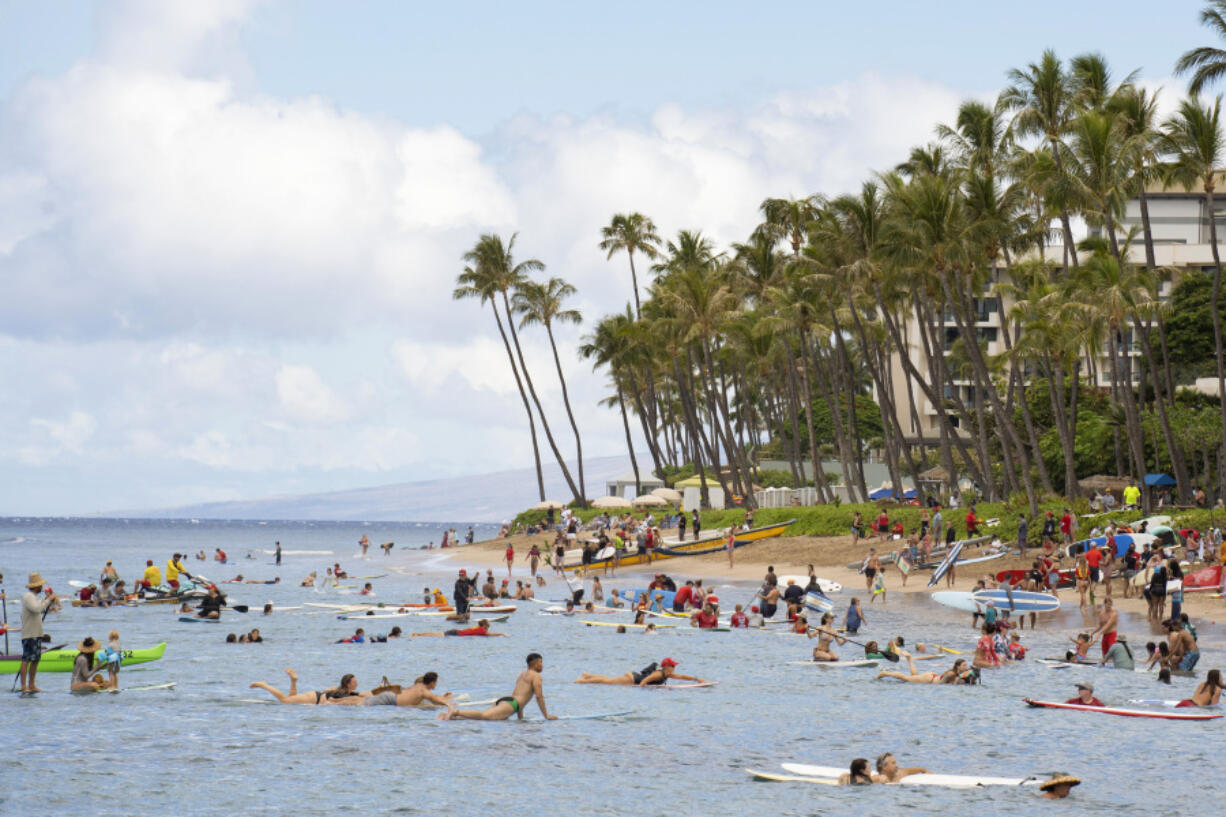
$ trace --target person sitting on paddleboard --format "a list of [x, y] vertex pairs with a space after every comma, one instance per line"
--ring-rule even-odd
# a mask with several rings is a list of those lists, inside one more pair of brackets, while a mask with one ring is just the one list
[[208, 589], [208, 595], [203, 598], [198, 608], [197, 617], [208, 619], [219, 619], [221, 607], [225, 605], [225, 599], [215, 585], [210, 585]]
[[1075, 684], [1078, 691], [1077, 697], [1068, 700], [1064, 703], [1078, 705], [1098, 707], [1103, 707], [1106, 705], [1094, 696], [1094, 687], [1092, 683], [1087, 681]]
[[670, 679], [690, 681], [696, 683], [708, 683], [700, 678], [676, 673], [674, 668], [679, 664], [676, 660], [666, 657], [659, 664], [653, 663], [637, 672], [631, 671], [618, 676], [607, 676], [585, 672], [573, 683], [580, 684], [633, 685], [642, 687], [663, 685]]
[[815, 661], [838, 661], [838, 656], [831, 648], [831, 644], [834, 640], [841, 646], [848, 642], [837, 634], [832, 626], [833, 620], [833, 615], [829, 613], [824, 613], [821, 618], [819, 626], [809, 632], [809, 637], [817, 637], [819, 641], [812, 654]]

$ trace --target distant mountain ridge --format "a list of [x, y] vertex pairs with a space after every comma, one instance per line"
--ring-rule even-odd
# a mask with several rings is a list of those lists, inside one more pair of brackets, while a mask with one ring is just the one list
[[[104, 515], [162, 519], [177, 518], [256, 520], [354, 521], [418, 521], [461, 520], [465, 522], [502, 522], [538, 502], [535, 468], [524, 468], [485, 474], [312, 494], [275, 496], [257, 499], [214, 502], [152, 510], [113, 512]], [[592, 499], [604, 494], [606, 481], [630, 469], [629, 456], [612, 456], [584, 460], [587, 495]], [[554, 464], [543, 468], [547, 498], [568, 502], [570, 494], [558, 465]]]

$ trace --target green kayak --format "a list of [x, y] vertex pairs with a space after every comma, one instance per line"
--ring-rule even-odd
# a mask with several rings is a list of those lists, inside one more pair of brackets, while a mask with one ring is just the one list
[[[71, 672], [78, 651], [74, 649], [58, 649], [48, 651], [43, 654], [38, 667], [38, 672]], [[121, 666], [126, 666], [154, 661], [162, 658], [167, 645], [165, 641], [151, 648], [128, 650], [123, 650]], [[0, 655], [0, 674], [16, 674], [20, 666], [20, 655]]]

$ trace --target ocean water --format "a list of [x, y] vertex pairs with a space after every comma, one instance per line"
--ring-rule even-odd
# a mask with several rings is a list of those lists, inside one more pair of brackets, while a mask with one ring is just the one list
[[[123, 670], [121, 686], [177, 681], [175, 690], [80, 697], [67, 694], [68, 674], [41, 673], [42, 696], [0, 698], [0, 727], [10, 749], [0, 767], [0, 814], [185, 815], [484, 814], [507, 815], [861, 815], [866, 813], [1117, 814], [1130, 810], [1198, 814], [1214, 810], [1226, 721], [1186, 723], [1027, 708], [1022, 696], [1065, 701], [1077, 680], [1091, 678], [1102, 701], [1126, 707], [1129, 698], [1182, 698], [1192, 693], [1192, 680], [1164, 688], [1144, 674], [1082, 669], [1053, 670], [1031, 662], [986, 674], [982, 687], [933, 687], [874, 680], [875, 670], [788, 666], [808, 657], [813, 641], [770, 631], [706, 633], [677, 628], [650, 635], [591, 626], [523, 603], [507, 623], [494, 625], [510, 638], [405, 640], [386, 644], [334, 644], [360, 624], [311, 606], [267, 616], [227, 612], [221, 624], [180, 623], [167, 608], [69, 609], [46, 620], [56, 644], [119, 630], [126, 648], [170, 642], [163, 660]], [[94, 579], [107, 558], [127, 577], [137, 574], [148, 557], [161, 566], [172, 551], [224, 548], [237, 564], [201, 568], [211, 579], [282, 576], [280, 586], [227, 585], [233, 603], [291, 605], [355, 600], [339, 591], [317, 592], [295, 586], [303, 575], [338, 560], [354, 575], [389, 573], [373, 582], [382, 601], [416, 601], [426, 584], [449, 590], [465, 552], [417, 551], [410, 546], [441, 537], [442, 526], [84, 520], [0, 520], [0, 566], [11, 599], [19, 596], [27, 572], [38, 570], [59, 590], [71, 579]], [[440, 688], [482, 699], [507, 694], [531, 651], [543, 653], [546, 700], [551, 714], [575, 715], [634, 710], [617, 719], [544, 722], [533, 703], [524, 722], [437, 722], [432, 712], [389, 708], [282, 706], [247, 684], [258, 679], [286, 689], [285, 666], [298, 670], [302, 691], [332, 687], [348, 671], [367, 689], [384, 676], [403, 683], [430, 669], [441, 674]], [[1065, 771], [1084, 780], [1062, 804], [1041, 800], [1035, 788], [964, 790], [892, 786], [853, 788], [753, 782], [745, 768], [779, 771], [784, 761], [840, 766], [890, 750], [902, 763], [947, 773], [1019, 776]], [[864, 638], [884, 640], [895, 634], [969, 650], [975, 643], [968, 616], [917, 598], [894, 597], [885, 609], [867, 606]], [[581, 671], [617, 674], [669, 656], [680, 661], [679, 671], [720, 682], [707, 690], [651, 690], [571, 684]], [[1031, 658], [1062, 653], [1067, 635], [1085, 627], [1077, 611], [1061, 611], [1037, 633], [1024, 632]], [[1202, 670], [1222, 664], [1223, 629], [1201, 621]], [[367, 631], [444, 629], [441, 618], [419, 617], [371, 623]], [[388, 560], [372, 546], [368, 561], [354, 559], [361, 534], [398, 545]], [[279, 538], [286, 550], [330, 550], [331, 554], [287, 555], [279, 571], [262, 551]], [[260, 627], [264, 644], [225, 644], [224, 635]], [[725, 605], [747, 599], [752, 591], [745, 584], [717, 587]], [[1142, 621], [1124, 627], [1134, 646], [1152, 636]], [[562, 599], [562, 584], [552, 579], [537, 597]], [[607, 582], [606, 589], [641, 584], [627, 579]], [[946, 667], [945, 660], [921, 663], [921, 670]], [[684, 559], [668, 566], [684, 576]], [[837, 597], [841, 613], [851, 593]]]

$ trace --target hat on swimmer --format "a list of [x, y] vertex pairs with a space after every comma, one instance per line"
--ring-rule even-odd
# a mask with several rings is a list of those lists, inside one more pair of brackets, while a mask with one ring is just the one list
[[1049, 779], [1040, 784], [1039, 789], [1045, 792], [1058, 786], [1063, 785], [1075, 786], [1080, 784], [1081, 781], [1077, 778], [1070, 775], [1062, 774], [1055, 774]]
[[27, 585], [26, 584], [27, 589], [37, 589], [42, 587], [46, 584], [38, 571], [33, 573], [29, 574]]
[[77, 650], [81, 653], [96, 653], [100, 648], [100, 644], [91, 637], [86, 637], [82, 642], [78, 643]]
[[465, 569], [461, 568], [459, 571], [459, 575], [467, 575], [467, 573]]
[[756, 605], [752, 605], [750, 609], [753, 612], [758, 613], [760, 608]]
[[1092, 683], [1087, 681], [1088, 682], [1082, 682], [1075, 684], [1076, 688], [1080, 690], [1084, 690], [1093, 693], [1094, 691], [1094, 687]]
[[677, 666], [678, 662], [670, 657], [665, 657], [661, 662], [661, 666]]

